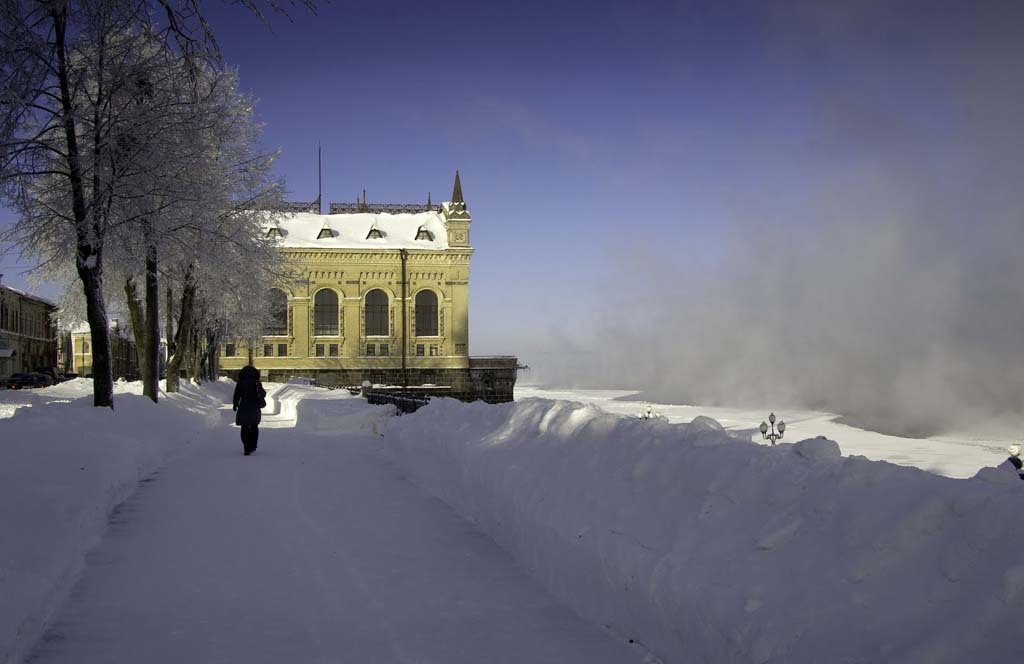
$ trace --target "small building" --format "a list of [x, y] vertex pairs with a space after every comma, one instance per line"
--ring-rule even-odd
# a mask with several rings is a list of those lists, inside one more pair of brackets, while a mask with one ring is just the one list
[[[139, 380], [138, 361], [136, 347], [132, 336], [120, 326], [117, 319], [110, 321], [110, 338], [112, 375], [114, 379]], [[70, 349], [70, 371], [81, 377], [93, 377], [92, 362], [91, 333], [87, 325], [82, 325], [65, 334], [67, 339], [62, 341], [62, 345]]]
[[457, 171], [451, 200], [434, 206], [428, 195], [426, 204], [367, 203], [365, 193], [354, 203], [331, 203], [329, 215], [319, 214], [319, 203], [290, 204], [264, 229], [274, 240], [296, 272], [268, 294], [273, 323], [258, 344], [249, 349], [240, 339], [224, 344], [220, 361], [221, 373], [232, 375], [251, 361], [269, 381], [306, 377], [326, 385], [351, 386], [365, 382], [402, 387], [425, 393], [496, 402], [512, 400], [518, 360], [508, 356], [479, 358], [470, 356], [469, 322], [470, 234], [471, 221]]
[[55, 328], [53, 317], [57, 305], [44, 298], [2, 284], [2, 275], [0, 275], [0, 381], [6, 381], [12, 374], [32, 372], [39, 369], [53, 370], [57, 365], [57, 350]]

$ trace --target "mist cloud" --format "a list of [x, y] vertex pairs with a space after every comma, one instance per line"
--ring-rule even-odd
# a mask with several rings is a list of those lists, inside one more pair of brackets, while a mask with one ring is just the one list
[[[623, 247], [611, 258], [630, 278], [612, 286], [588, 348], [574, 351], [586, 364], [548, 362], [536, 376], [542, 380], [640, 388], [653, 398], [707, 404], [774, 404], [820, 408], [847, 415], [857, 423], [884, 431], [914, 435], [967, 427], [984, 417], [1024, 417], [1024, 142], [1020, 126], [1024, 104], [1018, 73], [1024, 68], [1021, 10], [1004, 4], [955, 5], [970, 15], [949, 14], [941, 20], [923, 11], [894, 13], [871, 3], [857, 21], [825, 14], [801, 17], [811, 24], [787, 25], [777, 41], [816, 38], [824, 62], [835, 67], [834, 81], [818, 87], [808, 109], [812, 121], [797, 135], [794, 155], [810, 149], [812, 163], [828, 166], [785, 194], [799, 204], [776, 204], [762, 197], [736, 202], [738, 213], [721, 232], [721, 245], [691, 250], [712, 259], [695, 261], [674, 254], [642, 255]], [[777, 168], [786, 169], [797, 156], [779, 154]]]

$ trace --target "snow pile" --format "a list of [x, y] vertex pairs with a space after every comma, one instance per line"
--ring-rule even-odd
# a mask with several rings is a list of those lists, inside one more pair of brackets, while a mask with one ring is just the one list
[[[388, 419], [395, 412], [393, 408], [368, 407], [365, 400], [350, 395], [346, 390], [332, 390], [289, 382], [285, 384], [267, 383], [267, 406], [264, 410], [263, 426], [269, 428], [294, 428], [306, 435], [330, 437], [359, 432], [369, 434], [379, 429], [381, 423]], [[346, 401], [342, 406], [339, 401]]]
[[837, 442], [817, 438], [770, 448], [734, 438], [708, 417], [681, 425], [612, 415], [578, 403], [533, 399], [495, 406], [441, 399], [413, 414], [391, 420], [384, 432], [387, 445], [408, 474], [507, 547], [557, 595], [584, 616], [646, 646], [667, 662], [827, 662], [882, 661], [917, 662], [1011, 661], [1018, 650], [1018, 618], [1024, 608], [1024, 530], [1016, 526], [1024, 500], [1024, 482], [996, 468], [964, 481], [860, 457], [841, 457]]
[[[842, 441], [843, 453], [912, 466], [948, 477], [967, 478], [974, 476], [979, 468], [999, 463], [1006, 458], [1007, 446], [1020, 440], [1020, 430], [995, 420], [960, 431], [924, 438], [904, 438], [856, 428], [837, 414], [819, 411], [786, 409], [777, 413], [787, 422], [786, 441], [794, 441], [823, 435], [832, 440]], [[710, 416], [719, 422], [726, 430], [764, 444], [757, 426], [775, 406], [767, 404], [752, 407], [702, 406], [662, 403], [651, 403], [652, 407], [663, 414], [671, 422], [689, 422], [699, 416]], [[590, 403], [611, 414], [636, 415], [640, 393], [627, 390], [555, 389], [521, 384], [518, 380], [515, 386], [516, 400], [532, 397]]]
[[162, 396], [160, 405], [136, 394], [141, 391], [141, 383], [118, 383], [114, 410], [92, 407], [92, 380], [79, 379], [41, 390], [0, 392], [0, 429], [0, 585], [0, 662], [19, 661], [36, 641], [81, 574], [87, 552], [99, 542], [115, 509], [172, 454], [202, 435], [210, 426], [223, 426], [224, 419], [217, 408], [230, 399], [231, 384], [216, 383], [201, 389], [183, 383], [181, 394]]

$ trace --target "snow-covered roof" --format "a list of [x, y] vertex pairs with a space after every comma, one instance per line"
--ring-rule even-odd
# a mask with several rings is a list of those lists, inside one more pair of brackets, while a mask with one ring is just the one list
[[8, 290], [25, 298], [37, 301], [48, 306], [56, 308], [56, 304], [47, 299], [7, 285], [0, 285], [0, 290]]
[[[279, 246], [290, 248], [396, 249], [444, 250], [449, 248], [446, 225], [442, 214], [434, 211], [425, 212], [393, 214], [383, 213], [365, 213], [322, 215], [309, 213], [285, 213], [276, 218], [276, 223], [266, 225], [268, 232], [275, 227], [281, 231], [277, 240]], [[330, 229], [330, 238], [320, 231]], [[380, 238], [377, 233], [370, 234], [372, 229], [379, 231]], [[422, 228], [427, 234], [419, 233]]]
[[[120, 323], [120, 319], [110, 319], [108, 322], [108, 327], [111, 335], [117, 336], [131, 340], [135, 340], [129, 333], [128, 329]], [[91, 334], [91, 329], [88, 321], [77, 321], [69, 325], [67, 331], [72, 334]]]

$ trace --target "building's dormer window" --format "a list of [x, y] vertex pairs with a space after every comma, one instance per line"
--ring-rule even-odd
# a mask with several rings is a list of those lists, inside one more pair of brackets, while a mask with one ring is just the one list
[[282, 236], [281, 229], [277, 226], [273, 226], [268, 229], [266, 236], [268, 238], [278, 238]]
[[419, 241], [420, 240], [433, 241], [434, 237], [433, 233], [426, 229], [424, 226], [419, 226], [415, 239], [415, 240]]
[[325, 226], [318, 233], [317, 239], [329, 239], [333, 237], [332, 231], [329, 227]]
[[370, 229], [365, 239], [382, 239], [384, 236], [383, 232], [374, 225]]

